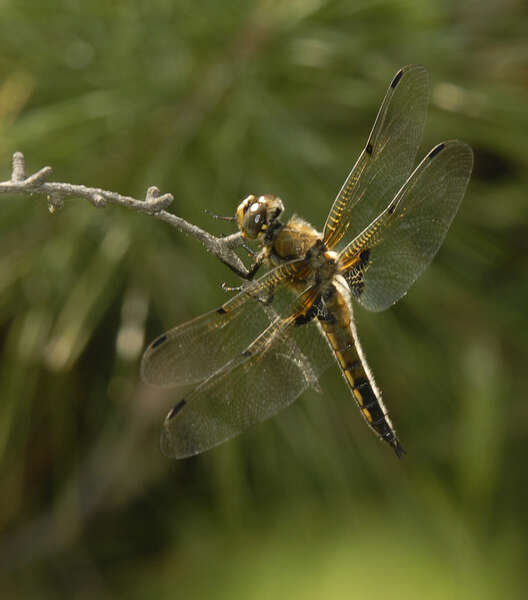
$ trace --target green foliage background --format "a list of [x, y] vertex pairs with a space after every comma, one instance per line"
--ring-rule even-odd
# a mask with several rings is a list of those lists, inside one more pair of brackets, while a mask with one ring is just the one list
[[149, 184], [176, 195], [172, 211], [212, 232], [228, 232], [228, 224], [210, 221], [203, 208], [229, 215], [247, 193], [276, 192], [288, 208], [321, 227], [335, 194], [362, 147], [388, 83], [399, 66], [423, 63], [432, 74], [433, 94], [422, 154], [442, 139], [459, 138], [473, 145], [476, 169], [461, 210], [437, 259], [401, 303], [385, 313], [373, 315], [357, 310], [360, 332], [372, 366], [409, 455], [401, 462], [366, 429], [336, 369], [323, 377], [324, 395], [306, 394], [289, 410], [207, 454], [177, 463], [159, 454], [158, 435], [166, 411], [138, 381], [138, 361], [144, 344], [167, 328], [220, 303], [226, 297], [218, 284], [235, 278], [196, 242], [152, 218], [114, 208], [99, 210], [78, 199], [50, 216], [44, 197], [1, 197], [0, 206], [0, 597], [4, 598], [431, 598], [524, 598], [527, 552], [528, 375], [527, 371], [528, 225], [528, 8], [521, 0], [450, 1], [222, 0], [78, 1], [3, 0], [0, 9], [0, 165], [7, 180], [12, 152], [22, 150], [31, 169], [52, 164], [56, 180], [102, 187], [141, 198]]

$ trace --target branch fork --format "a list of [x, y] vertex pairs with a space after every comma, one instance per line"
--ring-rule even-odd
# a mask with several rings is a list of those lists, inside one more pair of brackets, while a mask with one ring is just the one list
[[240, 231], [225, 237], [217, 237], [173, 214], [166, 210], [175, 198], [169, 193], [162, 194], [155, 185], [148, 188], [144, 199], [140, 200], [114, 192], [82, 185], [49, 181], [52, 174], [52, 167], [46, 166], [27, 177], [24, 155], [20, 152], [15, 152], [12, 159], [11, 179], [0, 183], [0, 194], [43, 194], [47, 198], [49, 213], [54, 213], [63, 207], [65, 198], [78, 197], [86, 199], [95, 207], [104, 208], [110, 205], [115, 205], [138, 211], [164, 221], [178, 230], [199, 240], [205, 248], [235, 272], [243, 276], [250, 272], [234, 250], [244, 244]]

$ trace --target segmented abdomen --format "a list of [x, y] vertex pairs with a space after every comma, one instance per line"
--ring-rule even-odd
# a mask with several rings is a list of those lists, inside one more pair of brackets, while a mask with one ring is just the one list
[[392, 446], [399, 458], [405, 452], [400, 443], [386, 409], [381, 398], [381, 394], [375, 383], [362, 351], [355, 327], [348, 289], [338, 290], [342, 286], [337, 285], [332, 288], [325, 302], [326, 309], [323, 317], [319, 319], [322, 328], [335, 355], [344, 377], [363, 416], [368, 425], [385, 441]]

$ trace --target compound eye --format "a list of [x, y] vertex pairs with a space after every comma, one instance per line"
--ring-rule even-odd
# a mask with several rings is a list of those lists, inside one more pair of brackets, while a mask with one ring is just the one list
[[242, 225], [243, 233], [249, 238], [253, 239], [257, 237], [266, 223], [266, 206], [264, 203], [254, 202], [249, 207], [247, 211], [245, 212]]

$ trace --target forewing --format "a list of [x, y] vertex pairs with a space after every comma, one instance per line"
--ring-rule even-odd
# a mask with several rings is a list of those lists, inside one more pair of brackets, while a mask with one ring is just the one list
[[368, 142], [336, 198], [326, 221], [323, 236], [327, 247], [331, 249], [339, 242], [350, 227], [349, 236], [354, 237], [362, 231], [390, 202], [409, 174], [414, 165], [417, 151], [422, 138], [429, 96], [429, 77], [425, 68], [417, 65], [403, 67], [395, 76], [388, 89], [369, 137]]
[[[401, 298], [433, 259], [443, 241], [462, 200], [470, 178], [473, 162], [473, 154], [471, 148], [463, 142], [452, 140], [438, 145], [423, 159], [387, 208], [349, 247], [356, 247], [366, 259], [350, 272], [347, 280], [355, 279], [352, 292], [364, 307], [372, 311], [384, 310]], [[341, 264], [349, 251], [348, 247], [341, 255]]]
[[187, 389], [196, 385], [218, 370], [242, 350], [267, 327], [272, 319], [268, 303], [274, 298], [275, 311], [280, 310], [280, 303], [291, 301], [291, 295], [288, 291], [288, 284], [290, 277], [302, 269], [305, 261], [299, 260], [286, 263], [270, 271], [262, 277], [246, 286], [242, 291], [219, 308], [204, 314], [165, 333], [152, 342], [143, 355], [141, 366], [141, 377], [147, 383], [162, 387]]
[[248, 427], [270, 417], [290, 404], [309, 387], [318, 388], [318, 376], [332, 361], [332, 357], [315, 321], [299, 325], [295, 324], [295, 312], [285, 317], [277, 316], [263, 333], [244, 351], [235, 356], [220, 370], [202, 383], [172, 409], [165, 420], [161, 440], [161, 448], [164, 455], [180, 458], [200, 453], [233, 437]]

